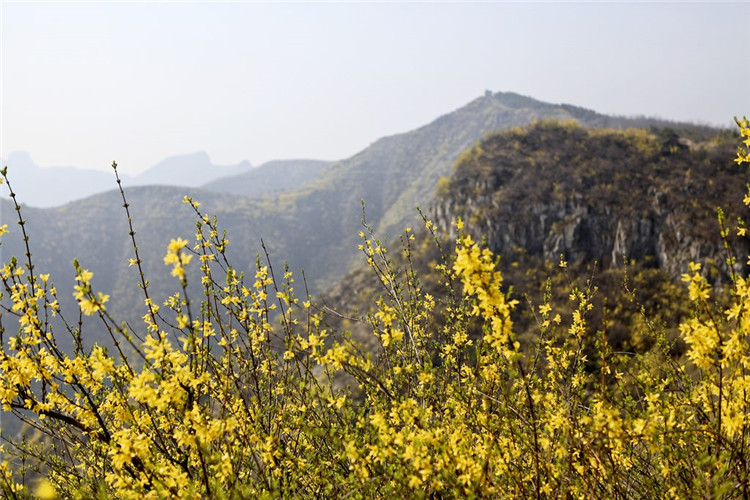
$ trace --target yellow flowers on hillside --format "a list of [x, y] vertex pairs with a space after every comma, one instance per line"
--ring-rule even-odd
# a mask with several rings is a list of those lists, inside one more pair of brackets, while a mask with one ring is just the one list
[[[656, 327], [649, 331], [654, 348], [637, 352], [615, 351], [604, 332], [592, 334], [589, 322], [596, 287], [569, 282], [568, 303], [528, 304], [539, 326], [534, 336], [517, 334], [513, 316], [522, 306], [506, 288], [494, 254], [468, 234], [463, 220], [456, 221], [454, 249], [432, 264], [445, 294], [427, 293], [411, 259], [411, 247], [418, 237], [410, 228], [403, 233], [401, 259], [394, 259], [365, 222], [360, 249], [381, 287], [361, 319], [369, 333], [366, 344], [328, 326], [326, 312], [312, 297], [296, 297], [293, 274], [258, 259], [251, 274], [233, 269], [225, 253], [228, 241], [212, 217], [199, 211], [199, 204], [186, 197], [198, 220], [194, 243], [178, 237], [168, 244], [164, 261], [179, 284], [176, 292], [162, 301], [151, 297], [131, 227], [134, 255], [128, 260], [143, 293], [143, 323], [119, 324], [106, 306], [110, 297], [94, 289], [92, 274], [75, 262], [74, 294], [81, 320], [62, 317], [50, 275], [35, 274], [30, 254], [22, 264], [14, 258], [0, 269], [7, 306], [0, 317], [0, 405], [37, 430], [37, 440], [11, 440], [0, 466], [0, 491], [5, 498], [164, 498], [630, 498], [740, 498], [750, 496], [750, 337], [750, 280], [736, 272], [728, 286], [710, 282], [705, 265], [693, 262], [683, 277], [694, 312], [679, 325], [680, 342], [669, 341]], [[749, 163], [750, 129], [747, 120], [740, 120], [741, 142], [736, 163]], [[94, 328], [106, 333], [110, 341], [91, 345], [80, 332]], [[188, 267], [195, 255], [201, 278], [188, 295]], [[39, 481], [25, 481], [21, 465], [34, 463]], [[555, 272], [568, 273], [568, 264], [562, 255]], [[425, 219], [426, 231], [434, 236], [435, 224]], [[192, 290], [203, 290], [197, 301]]]

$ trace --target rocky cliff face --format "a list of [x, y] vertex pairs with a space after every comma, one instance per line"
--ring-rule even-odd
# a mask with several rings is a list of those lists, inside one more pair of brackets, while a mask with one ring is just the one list
[[[733, 167], [731, 141], [716, 141], [703, 147], [671, 146], [665, 151], [657, 133], [615, 131], [593, 132], [570, 124], [542, 123], [527, 129], [497, 134], [482, 141], [458, 163], [448, 190], [435, 204], [434, 217], [437, 224], [448, 231], [457, 216], [465, 220], [468, 233], [483, 236], [490, 249], [508, 259], [522, 261], [525, 255], [542, 256], [546, 261], [557, 262], [562, 254], [569, 261], [595, 261], [605, 267], [621, 265], [625, 259], [660, 268], [676, 279], [686, 271], [689, 261], [703, 262], [705, 271], [715, 281], [723, 281], [729, 271], [726, 262], [707, 262], [710, 257], [723, 254], [723, 243], [714, 207], [722, 206], [733, 215], [739, 214], [746, 175], [744, 170]], [[736, 256], [747, 255], [749, 245], [744, 240], [733, 242]], [[738, 258], [737, 268], [746, 266], [745, 258]]]

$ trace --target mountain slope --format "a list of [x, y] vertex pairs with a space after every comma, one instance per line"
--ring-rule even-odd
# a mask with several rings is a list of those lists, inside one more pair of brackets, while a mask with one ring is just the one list
[[[111, 190], [106, 192], [56, 208], [46, 209], [23, 207], [22, 211], [33, 254], [33, 262], [37, 273], [49, 273], [60, 292], [60, 302], [70, 318], [73, 304], [72, 290], [75, 274], [72, 262], [75, 257], [84, 268], [94, 272], [93, 285], [98, 290], [112, 295], [111, 310], [124, 320], [137, 321], [142, 314], [143, 297], [137, 285], [139, 280], [136, 268], [128, 265], [134, 254], [128, 233], [127, 218], [119, 191]], [[225, 194], [220, 197], [206, 191], [165, 186], [126, 187], [136, 238], [152, 295], [158, 304], [180, 287], [162, 261], [167, 245], [172, 238], [194, 239], [196, 215], [182, 200], [187, 193], [202, 201], [201, 208], [219, 216], [224, 226], [231, 228], [229, 253], [238, 268], [246, 269], [252, 263], [259, 248], [260, 236], [270, 230], [261, 211], [246, 198]], [[10, 232], [2, 238], [2, 257], [6, 263], [13, 254], [23, 263], [25, 250], [18, 226], [16, 213], [9, 201], [3, 200], [2, 217]], [[200, 286], [195, 265], [191, 267], [191, 280]]]
[[[746, 192], [747, 167], [734, 163], [737, 137], [725, 131], [703, 141], [686, 139], [665, 128], [650, 132], [642, 129], [615, 130], [585, 128], [575, 124], [545, 121], [521, 128], [491, 134], [461, 155], [450, 178], [441, 183], [440, 194], [428, 213], [440, 233], [447, 235], [441, 250], [452, 256], [458, 218], [463, 219], [465, 233], [482, 242], [498, 257], [506, 287], [520, 302], [514, 314], [515, 332], [538, 335], [537, 307], [549, 292], [557, 308], [569, 307], [570, 282], [582, 287], [596, 287], [594, 312], [586, 319], [590, 333], [606, 332], [612, 345], [630, 351], [651, 347], [655, 337], [651, 329], [676, 324], [690, 313], [687, 288], [680, 278], [692, 262], [702, 263], [702, 273], [714, 284], [728, 283], [730, 274], [715, 207], [722, 206], [729, 227], [735, 227], [738, 216], [746, 219], [747, 208], [741, 203]], [[328, 326], [346, 330], [367, 345], [373, 340], [372, 329], [367, 323], [348, 320], [376, 311], [375, 299], [382, 291], [382, 283], [363, 262], [318, 299], [320, 303], [339, 313], [325, 316]], [[441, 276], [433, 267], [442, 258], [430, 236], [417, 229], [408, 263], [396, 245], [389, 247], [394, 269], [416, 268], [424, 292], [437, 297], [447, 292]], [[736, 260], [734, 270], [745, 274], [749, 268], [745, 258], [750, 248], [747, 238], [735, 238], [735, 231], [728, 232]], [[559, 268], [560, 259], [568, 261], [564, 271]], [[673, 340], [678, 335], [674, 329], [668, 333]]]
[[[618, 266], [624, 259], [647, 260], [677, 281], [691, 261], [699, 261], [722, 253], [723, 245], [716, 220], [716, 206], [723, 207], [730, 221], [741, 215], [746, 170], [732, 162], [736, 140], [729, 133], [701, 143], [689, 144], [668, 129], [655, 134], [642, 130], [591, 130], [569, 123], [542, 122], [527, 129], [501, 132], [487, 137], [461, 158], [435, 210], [437, 224], [450, 231], [452, 221], [461, 216], [469, 233], [482, 236], [493, 251], [514, 259], [535, 255], [556, 263], [562, 254], [568, 260], [596, 261], [603, 267]], [[713, 266], [727, 270], [725, 263], [717, 262]]]
[[[313, 183], [283, 200], [300, 231], [306, 231], [307, 248], [317, 248], [315, 253], [307, 252], [300, 260], [308, 271], [318, 271], [314, 276], [320, 285], [331, 283], [345, 272], [352, 262], [352, 251], [358, 244], [357, 234], [361, 228], [360, 199], [365, 201], [368, 222], [376, 227], [381, 237], [392, 237], [405, 227], [419, 223], [416, 206], [428, 207], [434, 198], [437, 181], [442, 177], [450, 175], [452, 166], [463, 151], [490, 132], [526, 124], [542, 119], [572, 120], [588, 126], [605, 127], [628, 126], [633, 120], [602, 115], [576, 106], [548, 104], [513, 93], [487, 94], [415, 131], [383, 138], [353, 157], [336, 163], [329, 168]], [[676, 124], [686, 136], [698, 138], [714, 132], [710, 128]], [[653, 126], [663, 122], [652, 121]]]
[[228, 175], [203, 184], [201, 188], [214, 191], [230, 193], [248, 196], [260, 196], [296, 190], [315, 179], [331, 162], [315, 160], [298, 159], [300, 160], [276, 160], [265, 163], [251, 170], [235, 175]]

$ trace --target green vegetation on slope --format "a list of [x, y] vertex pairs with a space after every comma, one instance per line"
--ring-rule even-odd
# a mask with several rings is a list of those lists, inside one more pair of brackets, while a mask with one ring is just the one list
[[[673, 325], [663, 333], [671, 340], [677, 339], [676, 325], [691, 312], [687, 305], [687, 293], [678, 281], [691, 261], [705, 262], [704, 273], [712, 283], [728, 282], [730, 275], [716, 214], [717, 203], [725, 207], [728, 220], [740, 213], [746, 171], [732, 161], [737, 137], [721, 131], [698, 142], [679, 136], [671, 129], [632, 129], [620, 130], [584, 128], [572, 122], [543, 121], [521, 128], [489, 135], [460, 156], [451, 175], [440, 182], [442, 192], [431, 212], [436, 227], [455, 238], [454, 220], [463, 219], [467, 233], [481, 237], [490, 250], [500, 256], [499, 268], [516, 295], [537, 304], [546, 297], [548, 276], [553, 293], [547, 298], [558, 307], [565, 307], [568, 279], [585, 289], [589, 282], [598, 289], [590, 298], [596, 309], [587, 322], [589, 335], [606, 330], [609, 342], [618, 349], [644, 351], [652, 346], [652, 330], [662, 330], [664, 324]], [[376, 311], [375, 300], [382, 286], [375, 276], [360, 269], [351, 272], [321, 298], [322, 303], [351, 319]], [[425, 291], [439, 297], [445, 290], [431, 264], [441, 261], [429, 234], [417, 232], [417, 242], [410, 251], [410, 263], [399, 252], [393, 255], [394, 268], [405, 270], [411, 265], [419, 274]], [[512, 315], [520, 337], [537, 332], [536, 311], [523, 299]], [[357, 339], [370, 338], [368, 324], [330, 314], [326, 319], [332, 327], [351, 330]], [[445, 253], [453, 250], [450, 238], [441, 242]], [[747, 252], [747, 242], [735, 242], [737, 252]], [[558, 268], [561, 257], [569, 263], [564, 273]], [[745, 271], [745, 261], [735, 262], [734, 270]]]
[[693, 142], [668, 129], [628, 129], [621, 131], [582, 128], [574, 123], [542, 122], [529, 127], [494, 134], [479, 142], [459, 159], [452, 177], [442, 185], [443, 197], [438, 203], [436, 218], [443, 228], [448, 228], [451, 220], [461, 216], [471, 231], [484, 236], [491, 249], [510, 259], [519, 259], [526, 255], [542, 255], [547, 261], [556, 261], [562, 253], [569, 260], [586, 259], [607, 266], [616, 265], [626, 259], [647, 260], [677, 278], [689, 261], [719, 254], [723, 244], [716, 233], [716, 207], [721, 204], [731, 220], [739, 214], [746, 172], [731, 160], [736, 139], [727, 133], [719, 133], [700, 142]]

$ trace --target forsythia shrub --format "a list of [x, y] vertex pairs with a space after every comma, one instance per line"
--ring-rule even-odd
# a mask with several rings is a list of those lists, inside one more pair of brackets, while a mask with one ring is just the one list
[[[61, 319], [56, 290], [46, 274], [35, 274], [29, 250], [25, 265], [12, 258], [0, 271], [9, 306], [3, 313], [0, 358], [0, 404], [47, 437], [40, 442], [13, 441], [6, 451], [19, 459], [0, 464], [0, 491], [8, 498], [240, 498], [313, 497], [357, 498], [420, 497], [610, 498], [629, 497], [750, 497], [748, 462], [750, 441], [750, 280], [734, 275], [730, 305], [722, 310], [712, 302], [712, 289], [695, 262], [684, 277], [696, 313], [679, 326], [688, 349], [685, 361], [675, 359], [668, 341], [654, 329], [656, 349], [640, 354], [613, 352], [604, 336], [585, 336], [592, 288], [571, 288], [572, 316], [563, 318], [546, 302], [536, 306], [540, 332], [534, 342], [523, 346], [514, 334], [511, 313], [516, 304], [504, 291], [494, 256], [464, 233], [460, 219], [456, 252], [437, 266], [451, 292], [437, 298], [423, 292], [414, 269], [397, 270], [368, 226], [360, 248], [383, 286], [376, 312], [368, 317], [376, 349], [366, 349], [346, 335], [330, 331], [309, 298], [297, 299], [291, 273], [276, 274], [268, 261], [257, 260], [254, 277], [238, 273], [225, 258], [226, 241], [212, 218], [200, 212], [199, 204], [186, 197], [199, 218], [194, 244], [178, 238], [169, 244], [164, 260], [179, 284], [178, 291], [160, 306], [150, 298], [131, 225], [131, 234], [145, 305], [142, 326], [132, 329], [119, 325], [107, 310], [108, 297], [92, 289], [92, 274], [75, 262], [78, 283], [73, 292], [83, 315], [112, 337], [111, 348], [83, 344], [80, 324]], [[189, 298], [185, 268], [201, 266], [201, 301]], [[36, 468], [43, 480], [24, 486], [13, 469], [20, 459]], [[750, 162], [750, 126], [742, 119], [737, 163]], [[61, 335], [72, 335], [74, 352], [63, 352], [56, 346]], [[407, 255], [415, 236], [407, 229], [403, 239]], [[594, 350], [599, 360], [594, 371], [586, 356]], [[729, 227], [720, 216], [722, 235], [729, 242]], [[6, 335], [11, 323], [18, 333]]]

